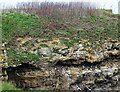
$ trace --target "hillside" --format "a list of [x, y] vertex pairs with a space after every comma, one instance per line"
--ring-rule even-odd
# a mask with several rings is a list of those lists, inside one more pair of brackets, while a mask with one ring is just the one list
[[[103, 42], [103, 41], [112, 39], [113, 40], [117, 40], [119, 35], [118, 34], [118, 19], [105, 16], [97, 17], [93, 16], [93, 17], [80, 18], [76, 20], [66, 20], [62, 21], [62, 19], [60, 20], [52, 20], [52, 16], [51, 18], [42, 16], [40, 17], [33, 15], [24, 13], [20, 14], [22, 13], [11, 12], [13, 13], [7, 12], [9, 13], [3, 13], [2, 21], [3, 27], [2, 25], [3, 32], [2, 30], [3, 37], [3, 41], [7, 42], [8, 52], [8, 62], [11, 63], [18, 63], [19, 61], [23, 61], [26, 59], [22, 56], [27, 55], [27, 60], [29, 61], [36, 60], [34, 59], [38, 60], [38, 54], [34, 54], [41, 46], [45, 46], [60, 47], [71, 47], [80, 42], [85, 40], [90, 42], [90, 44], [94, 44], [96, 46], [92, 46], [99, 49], [100, 49]], [[27, 52], [27, 53], [22, 50], [22, 47], [26, 47], [28, 49]], [[17, 52], [18, 54], [18, 55], [16, 54]], [[23, 60], [18, 60], [21, 59]]]
[[[38, 89], [61, 90], [88, 90], [86, 91], [94, 90], [92, 91], [99, 90], [107, 90], [107, 88], [115, 90], [120, 88], [120, 44], [119, 37], [120, 37], [119, 30], [119, 25], [118, 21], [120, 16], [112, 14], [111, 10], [97, 9], [94, 7], [90, 7], [89, 3], [85, 4], [89, 6], [82, 7], [85, 5], [82, 3], [69, 3], [71, 4], [58, 3], [54, 4], [45, 2], [47, 3], [41, 3], [41, 5], [34, 3], [29, 4], [29, 3], [18, 4], [18, 9], [5, 10], [2, 14], [2, 40], [5, 46], [3, 48], [7, 50], [1, 50], [1, 56], [5, 53], [6, 61], [1, 57], [1, 64], [2, 70], [7, 72], [8, 80], [10, 82], [17, 87], [23, 90], [26, 89], [34, 90], [34, 88], [40, 90]], [[6, 68], [3, 63], [7, 62], [8, 66]]]

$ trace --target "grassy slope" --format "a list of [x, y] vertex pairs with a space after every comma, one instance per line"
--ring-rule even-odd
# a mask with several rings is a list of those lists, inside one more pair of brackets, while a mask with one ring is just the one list
[[41, 27], [39, 26], [38, 25], [38, 20], [37, 22], [38, 18], [37, 17], [27, 14], [13, 13], [9, 13], [10, 12], [6, 13], [3, 13], [2, 16], [2, 23], [3, 27], [2, 25], [3, 32], [2, 30], [3, 37], [3, 41], [7, 41], [11, 39], [13, 36], [13, 35], [16, 36], [22, 36], [27, 33], [27, 32], [32, 31], [32, 33], [36, 33], [34, 32], [36, 31], [38, 27]]
[[2, 25], [3, 32], [2, 30], [3, 38], [3, 42], [8, 42], [8, 48], [10, 48], [8, 51], [8, 60], [9, 64], [17, 64], [18, 62], [25, 61], [39, 60], [39, 55], [34, 54], [26, 52], [21, 51], [17, 51], [16, 47], [17, 43], [16, 42], [16, 38], [21, 37], [29, 36], [34, 38], [38, 37], [43, 39], [51, 40], [54, 38], [60, 38], [60, 39], [66, 46], [70, 47], [77, 43], [82, 39], [89, 39], [91, 43], [95, 44], [95, 41], [101, 41], [109, 39], [117, 39], [118, 37], [118, 21], [116, 18], [106, 17], [108, 16], [100, 17], [91, 17], [81, 18], [77, 17], [77, 19], [63, 18], [65, 19], [60, 18], [56, 18], [52, 16], [42, 16], [40, 17], [28, 14], [14, 13], [16, 12], [9, 13], [3, 13], [2, 15], [2, 19], [3, 27]]
[[[58, 37], [63, 37], [65, 36], [70, 38], [77, 37], [88, 39], [90, 38], [90, 36], [96, 35], [100, 35], [102, 38], [106, 36], [106, 39], [109, 38], [116, 38], [116, 34], [111, 34], [112, 32], [115, 33], [115, 29], [116, 31], [118, 29], [117, 24], [117, 19], [108, 17], [96, 17], [80, 18], [75, 20], [65, 19], [67, 20], [58, 19], [60, 18], [54, 19], [54, 18], [50, 16], [44, 17], [45, 16], [39, 17], [32, 15], [28, 14], [12, 13], [3, 13], [2, 19], [2, 23], [3, 27], [2, 26], [3, 32], [3, 41], [8, 41], [8, 39], [10, 40], [13, 36], [14, 34], [14, 38], [16, 36], [23, 36], [27, 35], [36, 37], [40, 37], [44, 35], [44, 37], [48, 37], [49, 36], [53, 38], [53, 37], [60, 36]], [[71, 37], [71, 33], [74, 33], [73, 37]], [[102, 35], [100, 34], [101, 32], [103, 33]], [[85, 36], [86, 34], [87, 36], [87, 37]], [[83, 30], [78, 30], [81, 29]], [[84, 31], [83, 33], [81, 32]], [[104, 34], [105, 36], [103, 36]], [[70, 39], [72, 40], [74, 39]], [[48, 35], [47, 34], [48, 32]]]

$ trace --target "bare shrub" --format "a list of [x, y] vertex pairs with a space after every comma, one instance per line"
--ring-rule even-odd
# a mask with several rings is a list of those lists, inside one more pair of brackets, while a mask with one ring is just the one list
[[95, 5], [89, 2], [71, 2], [67, 3], [61, 2], [21, 2], [23, 3], [18, 3], [16, 7], [16, 8], [13, 9], [19, 12], [23, 12], [37, 15], [42, 16], [55, 16], [57, 17], [62, 16], [62, 17], [66, 16], [70, 17], [68, 16], [75, 15], [72, 17], [80, 16], [78, 17], [98, 16], [98, 13], [96, 9], [97, 9]]

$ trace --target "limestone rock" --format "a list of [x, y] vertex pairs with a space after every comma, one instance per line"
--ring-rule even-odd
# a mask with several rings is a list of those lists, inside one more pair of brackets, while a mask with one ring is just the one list
[[113, 44], [111, 42], [107, 42], [103, 44], [103, 49], [108, 50], [112, 49]]
[[86, 58], [87, 52], [85, 51], [78, 51], [80, 50], [76, 51], [73, 53], [72, 53], [71, 57], [76, 59], [77, 60], [85, 60]]
[[52, 49], [51, 49], [48, 47], [43, 47], [39, 49], [39, 54], [43, 56], [50, 56], [52, 53]]
[[66, 56], [68, 53], [68, 48], [66, 47], [62, 47], [64, 48], [60, 48], [58, 51], [58, 55], [59, 54]]
[[[119, 44], [117, 43], [107, 42], [109, 43], [105, 43], [104, 46], [105, 46], [103, 50], [99, 51], [97, 51], [91, 48], [85, 48], [81, 45], [83, 44], [76, 45], [76, 47], [66, 48], [61, 48], [60, 50], [60, 48], [56, 51], [58, 52], [52, 53], [52, 54], [50, 58], [49, 59], [50, 61], [55, 62], [57, 63], [58, 61], [62, 63], [62, 62], [68, 64], [66, 63], [71, 64], [69, 63], [73, 64], [77, 64], [75, 65], [79, 64], [77, 65], [81, 64], [81, 63], [86, 61], [87, 62], [93, 63], [96, 62], [101, 62], [105, 60], [105, 59], [112, 58], [114, 56], [118, 57], [119, 58], [120, 56], [120, 52], [118, 48], [119, 48]], [[72, 59], [72, 63], [71, 61]]]
[[116, 49], [120, 50], [120, 42], [116, 42], [113, 46], [114, 49]]
[[73, 48], [75, 51], [83, 50], [84, 49], [83, 44], [79, 44], [77, 45]]

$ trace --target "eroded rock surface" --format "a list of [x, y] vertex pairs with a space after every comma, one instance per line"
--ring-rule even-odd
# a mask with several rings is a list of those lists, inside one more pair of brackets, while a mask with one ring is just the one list
[[[94, 49], [88, 48], [84, 48], [81, 44], [77, 45], [76, 49], [75, 47], [64, 49], [59, 49], [59, 51], [57, 52], [59, 53], [55, 53], [50, 56], [52, 57], [49, 57], [49, 60], [54, 63], [56, 64], [58, 62], [69, 64], [71, 62], [66, 62], [72, 60], [72, 63], [70, 64], [81, 64], [83, 62], [88, 62], [92, 63], [97, 62], [101, 62], [105, 60], [106, 59], [115, 57], [116, 58], [120, 58], [120, 42], [116, 42], [116, 41], [114, 42], [108, 42], [108, 44], [106, 43], [104, 43], [102, 48], [101, 51], [96, 50]], [[60, 51], [62, 51], [62, 54], [60, 53], [59, 52]], [[66, 53], [68, 54], [65, 54]]]
[[8, 67], [7, 60], [6, 50], [4, 46], [5, 45], [4, 43], [0, 49], [0, 81], [6, 81], [8, 77], [6, 72], [5, 69], [6, 68]]
[[8, 68], [7, 71], [9, 77], [9, 81], [12, 81], [16, 86], [24, 88], [34, 88], [38, 87], [53, 90], [53, 89], [66, 90], [89, 90], [87, 91], [94, 90], [119, 90], [120, 88], [120, 61], [115, 62], [111, 61], [106, 61], [106, 63], [100, 63], [95, 65], [87, 64], [87, 63], [83, 65], [75, 67], [73, 66], [64, 66], [46, 67], [47, 68], [40, 67], [42, 68], [37, 68], [32, 65], [26, 64], [22, 64], [21, 66]]
[[80, 44], [74, 47], [68, 48], [69, 47], [59, 48], [53, 48], [51, 49], [47, 47], [43, 48], [40, 48], [40, 54], [42, 54], [44, 58], [48, 58], [48, 62], [32, 62], [24, 63], [20, 65], [13, 67], [14, 66], [6, 68], [8, 76], [8, 81], [10, 81], [18, 87], [25, 88], [41, 88], [53, 90], [75, 90], [94, 91], [101, 90], [99, 91], [107, 90], [107, 91], [111, 90], [115, 90], [119, 91], [120, 89], [120, 43], [117, 41], [112, 41], [108, 43], [110, 44], [103, 44], [103, 48], [100, 50], [95, 50], [91, 48], [87, 48], [83, 47], [84, 46]]

